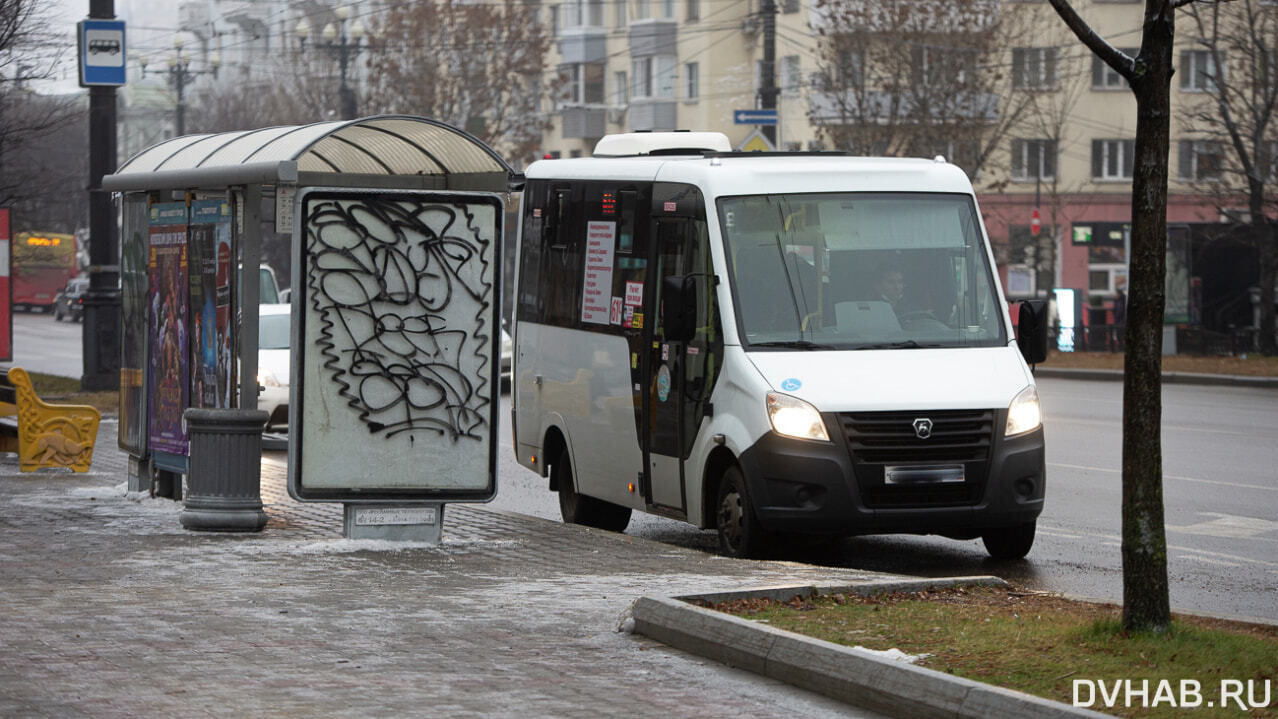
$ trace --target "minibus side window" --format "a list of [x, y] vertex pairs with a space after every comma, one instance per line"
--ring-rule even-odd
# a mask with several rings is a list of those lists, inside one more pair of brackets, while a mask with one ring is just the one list
[[581, 269], [584, 264], [584, 226], [579, 209], [581, 202], [574, 202], [574, 194], [580, 195], [580, 188], [575, 194], [572, 188], [563, 187], [551, 189], [549, 212], [554, 226], [547, 228], [544, 241], [545, 255], [542, 262], [541, 285], [545, 299], [544, 321], [549, 324], [565, 327], [579, 327], [582, 276]]
[[546, 185], [540, 182], [530, 182], [526, 190], [522, 233], [518, 288], [519, 293], [516, 311], [517, 320], [540, 322], [544, 311], [540, 279], [544, 240], [542, 232], [547, 223], [546, 212]]

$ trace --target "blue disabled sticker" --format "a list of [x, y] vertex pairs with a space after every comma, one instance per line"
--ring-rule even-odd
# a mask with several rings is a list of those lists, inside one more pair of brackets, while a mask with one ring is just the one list
[[798, 391], [803, 384], [798, 379], [792, 378], [788, 378], [781, 383], [781, 388], [786, 391]]

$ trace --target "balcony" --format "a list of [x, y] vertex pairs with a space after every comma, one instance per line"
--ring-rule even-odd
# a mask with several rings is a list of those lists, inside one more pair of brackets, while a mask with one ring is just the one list
[[562, 137], [566, 139], [595, 139], [605, 136], [606, 106], [597, 105], [593, 106], [585, 105], [563, 107], [560, 112], [561, 117]]
[[629, 49], [631, 57], [642, 57], [660, 55], [674, 55], [676, 50], [677, 26], [675, 20], [663, 19], [648, 19], [629, 23]]
[[678, 129], [677, 122], [677, 101], [672, 99], [635, 99], [629, 104], [630, 128], [635, 131], [670, 131]]
[[564, 64], [588, 63], [602, 63], [607, 60], [606, 41], [606, 29], [594, 27], [575, 27], [562, 30], [560, 40], [560, 50]]

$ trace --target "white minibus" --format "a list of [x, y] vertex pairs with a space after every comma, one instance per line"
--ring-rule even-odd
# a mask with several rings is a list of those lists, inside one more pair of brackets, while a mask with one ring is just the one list
[[1022, 304], [1016, 338], [971, 185], [963, 171], [941, 159], [858, 158], [835, 153], [735, 153], [721, 133], [615, 134], [601, 139], [590, 158], [539, 161], [528, 166], [522, 202], [515, 307], [512, 405], [514, 445], [520, 463], [546, 477], [566, 521], [622, 532], [636, 509], [717, 529], [722, 550], [732, 556], [756, 556], [777, 539], [794, 533], [853, 534], [914, 533], [982, 540], [994, 558], [1023, 558], [1031, 546], [1045, 491], [1044, 439], [1031, 366], [1046, 356], [1045, 312], [1040, 302]]

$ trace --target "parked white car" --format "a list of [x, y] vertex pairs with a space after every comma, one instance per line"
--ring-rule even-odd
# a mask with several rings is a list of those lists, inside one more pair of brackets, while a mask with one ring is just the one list
[[288, 416], [290, 365], [291, 309], [290, 304], [263, 304], [259, 306], [258, 384], [261, 389], [258, 396], [258, 408], [269, 412], [268, 428], [281, 426], [287, 428]]

